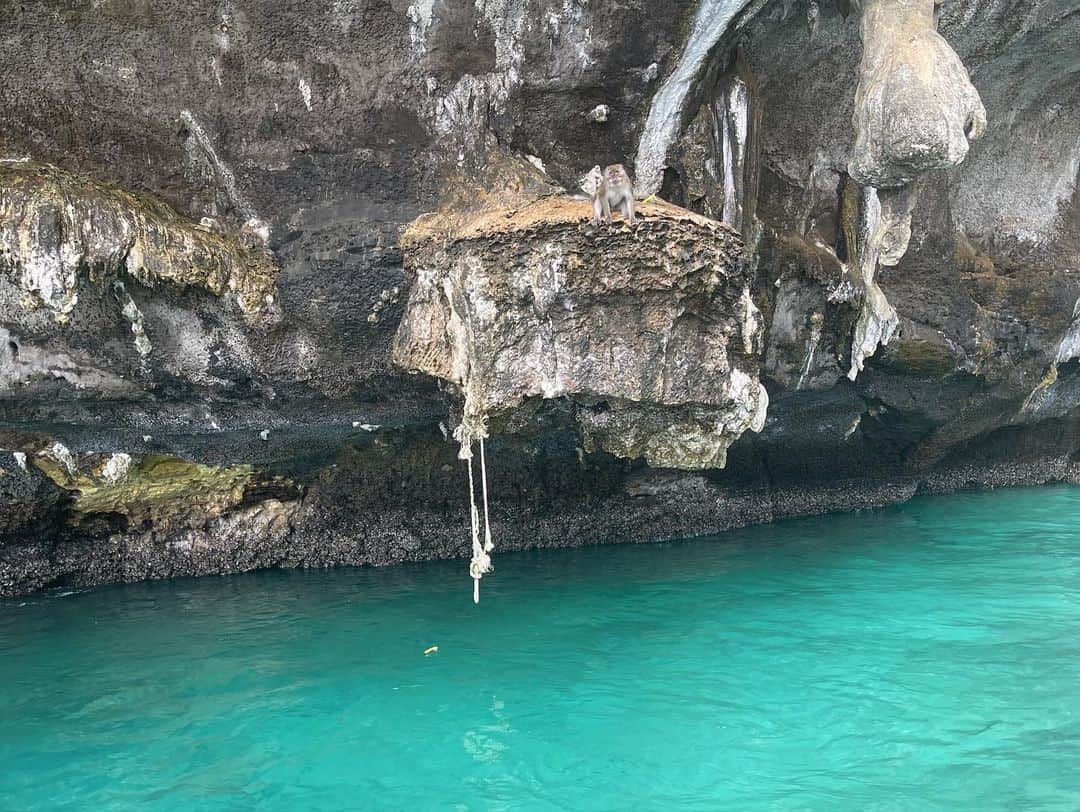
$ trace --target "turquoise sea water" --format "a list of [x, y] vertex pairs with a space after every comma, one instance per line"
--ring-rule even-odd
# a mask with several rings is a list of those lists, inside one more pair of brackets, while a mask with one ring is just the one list
[[806, 809], [837, 810], [1080, 809], [1080, 488], [1059, 487], [923, 498], [881, 511], [786, 522], [697, 541], [496, 556], [497, 575], [485, 579], [481, 605], [474, 608], [462, 561], [378, 570], [279, 572], [112, 587], [0, 603], [0, 809], [302, 810], [307, 809]]

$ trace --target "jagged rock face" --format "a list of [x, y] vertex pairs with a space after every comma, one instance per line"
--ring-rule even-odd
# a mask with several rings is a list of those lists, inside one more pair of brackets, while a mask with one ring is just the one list
[[[1080, 83], [1076, 82], [1080, 15], [1055, 0], [866, 0], [860, 3], [753, 0], [583, 2], [566, 0], [275, 3], [270, 0], [43, 2], [8, 4], [0, 47], [0, 167], [7, 210], [51, 225], [6, 234], [0, 285], [0, 424], [16, 433], [0, 440], [0, 592], [9, 594], [48, 585], [280, 566], [383, 563], [462, 554], [469, 545], [456, 445], [438, 428], [454, 401], [426, 375], [407, 375], [392, 364], [391, 349], [409, 296], [401, 234], [446, 198], [466, 221], [482, 208], [511, 208], [522, 191], [574, 190], [592, 166], [623, 162], [648, 191], [736, 226], [745, 243], [750, 302], [761, 312], [762, 345], [740, 358], [736, 330], [726, 344], [733, 366], [770, 391], [762, 432], [745, 431], [727, 450], [726, 467], [686, 475], [648, 466], [711, 456], [720, 449], [677, 440], [716, 435], [715, 403], [631, 407], [623, 396], [520, 410], [507, 435], [491, 424], [492, 512], [502, 548], [673, 536], [836, 507], [882, 504], [927, 489], [1078, 478], [1080, 370], [1077, 353], [1080, 247]], [[154, 456], [228, 470], [250, 465], [252, 479], [212, 517], [199, 514], [197, 491], [179, 489], [172, 514], [118, 510], [116, 501], [84, 502], [33, 464], [39, 451], [62, 442], [95, 483], [126, 454], [134, 471]], [[130, 226], [152, 230], [159, 272], [126, 251]], [[277, 270], [249, 277], [234, 260], [264, 240]], [[46, 204], [59, 179], [80, 214]], [[742, 305], [725, 292], [719, 322], [738, 324]], [[513, 171], [489, 161], [494, 152], [515, 155]], [[28, 192], [26, 167], [46, 173]], [[736, 426], [759, 419], [733, 410]]]
[[465, 397], [465, 415], [495, 415], [520, 407], [527, 399], [567, 397], [576, 400], [587, 443], [624, 457], [644, 457], [652, 466], [681, 468], [722, 467], [727, 449], [746, 429], [761, 430], [768, 398], [757, 378], [761, 322], [749, 293], [751, 277], [742, 258], [742, 240], [725, 226], [671, 206], [648, 204], [639, 207], [638, 224], [589, 225], [591, 203], [548, 196], [517, 210], [486, 212], [447, 235], [424, 217], [415, 236], [406, 235], [406, 263], [410, 295], [394, 344], [394, 360], [407, 369], [432, 375], [456, 385]]

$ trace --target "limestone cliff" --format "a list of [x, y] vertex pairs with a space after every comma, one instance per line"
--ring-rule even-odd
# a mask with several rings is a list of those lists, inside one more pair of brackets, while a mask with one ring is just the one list
[[496, 417], [523, 407], [532, 399], [570, 398], [588, 450], [597, 447], [622, 457], [643, 457], [651, 466], [678, 468], [723, 467], [727, 449], [746, 429], [761, 431], [769, 399], [757, 376], [761, 341], [761, 318], [750, 297], [750, 275], [743, 260], [741, 240], [726, 226], [666, 204], [640, 205], [637, 224], [588, 225], [593, 212], [589, 201], [547, 197], [513, 210], [488, 210], [448, 232], [425, 217], [404, 237], [409, 298], [395, 341], [393, 359], [404, 368], [438, 377], [455, 385], [463, 395], [464, 419]]
[[[928, 490], [1080, 478], [1080, 81], [1080, 13], [1065, 0], [628, 0], [617, 4], [564, 0], [357, 2], [31, 0], [6, 7], [0, 67], [0, 595], [49, 586], [280, 566], [375, 564], [466, 554], [471, 542], [454, 430], [468, 402], [489, 417], [491, 516], [503, 548], [672, 537], [814, 511], [881, 504]], [[651, 200], [638, 227], [587, 227], [587, 202], [570, 199], [595, 164], [625, 163]]]

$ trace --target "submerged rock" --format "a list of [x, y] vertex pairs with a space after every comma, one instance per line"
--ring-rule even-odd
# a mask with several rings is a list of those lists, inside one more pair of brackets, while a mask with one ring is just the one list
[[438, 214], [421, 217], [404, 237], [410, 296], [394, 342], [393, 359], [406, 369], [431, 375], [453, 384], [465, 396], [464, 416], [496, 416], [518, 408], [531, 399], [571, 398], [588, 444], [625, 457], [643, 457], [652, 465], [677, 468], [723, 467], [726, 449], [747, 429], [761, 431], [769, 398], [757, 377], [761, 347], [761, 321], [749, 296], [750, 274], [742, 261], [742, 241], [730, 227], [665, 203], [643, 204], [635, 227], [619, 221], [597, 228], [590, 226], [591, 203], [564, 197], [545, 197], [519, 209], [488, 211], [447, 229]]

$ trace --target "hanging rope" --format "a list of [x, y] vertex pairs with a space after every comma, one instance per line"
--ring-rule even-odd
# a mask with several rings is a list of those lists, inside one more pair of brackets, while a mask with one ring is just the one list
[[479, 440], [481, 465], [482, 490], [484, 513], [484, 552], [489, 553], [493, 550], [493, 546], [490, 527], [488, 503], [488, 491], [487, 484], [486, 461], [484, 437], [482, 435]]
[[[490, 527], [484, 439], [487, 435], [486, 417], [482, 406], [483, 400], [478, 389], [479, 381], [472, 376], [471, 363], [465, 362], [466, 373], [462, 376], [462, 387], [465, 399], [461, 423], [455, 430], [454, 435], [460, 445], [458, 457], [467, 461], [469, 488], [472, 553], [469, 570], [474, 583], [473, 593], [474, 603], [479, 603], [479, 580], [492, 569], [489, 553], [493, 550]], [[481, 543], [472, 464], [472, 444], [474, 439], [479, 440], [480, 445], [482, 492], [484, 507], [484, 537]], [[468, 298], [465, 294], [460, 302], [464, 317], [460, 319], [468, 340], [472, 341], [472, 326]], [[447, 299], [453, 309], [457, 301], [447, 279]]]
[[480, 544], [479, 531], [479, 518], [476, 504], [474, 486], [472, 464], [472, 457], [471, 452], [467, 460], [469, 484], [470, 512], [472, 547], [472, 559], [470, 563], [470, 574], [474, 581], [473, 599], [475, 604], [479, 602], [479, 583], [484, 571], [483, 562], [484, 551]]
[[[478, 427], [469, 425], [471, 421], [463, 421], [454, 432], [461, 445], [458, 457], [466, 461], [469, 482], [470, 522], [471, 531], [472, 553], [469, 570], [474, 583], [473, 595], [474, 603], [479, 603], [479, 584], [482, 577], [492, 569], [489, 553], [494, 549], [491, 537], [488, 505], [484, 440], [486, 431], [482, 424]], [[477, 435], [480, 443], [481, 465], [482, 495], [484, 506], [484, 540], [481, 544], [479, 511], [477, 507], [472, 460], [472, 438]]]

